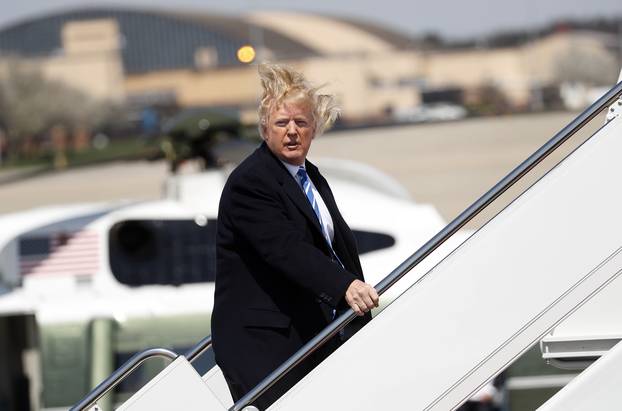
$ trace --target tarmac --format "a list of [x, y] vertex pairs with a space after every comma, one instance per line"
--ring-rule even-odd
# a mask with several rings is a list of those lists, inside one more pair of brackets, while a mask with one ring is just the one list
[[[308, 158], [324, 157], [343, 158], [366, 163], [393, 177], [407, 188], [416, 202], [433, 203], [447, 220], [452, 219], [530, 155], [575, 117], [576, 113], [557, 112], [550, 113], [467, 119], [451, 122], [384, 127], [331, 132], [317, 138], [313, 144]], [[156, 199], [161, 196], [163, 183], [168, 171], [165, 162], [120, 162], [42, 174], [25, 169], [23, 177], [15, 170], [0, 172], [0, 214], [18, 211], [51, 204], [109, 201], [120, 199]], [[516, 190], [521, 190], [536, 179], [586, 136], [602, 124], [605, 119], [597, 118], [575, 143], [559, 153], [531, 178], [521, 184]], [[509, 193], [506, 202], [510, 200], [515, 193]], [[488, 214], [497, 212], [493, 208]], [[503, 206], [502, 201], [496, 210]]]

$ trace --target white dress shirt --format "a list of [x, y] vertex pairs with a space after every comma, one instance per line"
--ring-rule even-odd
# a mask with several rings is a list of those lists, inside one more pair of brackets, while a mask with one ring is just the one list
[[[319, 209], [323, 224], [327, 232], [331, 242], [331, 247], [334, 240], [334, 230], [333, 221], [331, 216], [321, 196], [310, 177], [309, 176], [309, 180], [311, 184], [311, 188]], [[300, 181], [297, 175], [298, 170], [299, 166], [294, 165], [281, 161], [286, 168], [292, 176], [296, 182], [298, 186], [302, 189]]]

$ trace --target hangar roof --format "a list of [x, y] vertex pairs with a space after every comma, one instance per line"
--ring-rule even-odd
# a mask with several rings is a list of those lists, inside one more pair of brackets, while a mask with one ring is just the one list
[[236, 52], [241, 45], [262, 43], [269, 51], [272, 59], [278, 61], [323, 55], [379, 52], [401, 47], [409, 41], [407, 37], [372, 24], [319, 15], [278, 12], [255, 13], [245, 17], [227, 16], [201, 12], [176, 12], [154, 9], [137, 9], [118, 7], [97, 7], [74, 9], [35, 17], [0, 28], [0, 53], [31, 57], [42, 57], [56, 55], [63, 52], [61, 34], [63, 25], [69, 22], [110, 18], [117, 21], [122, 37], [122, 57], [125, 71], [130, 74], [166, 70], [195, 68], [196, 51], [201, 48], [213, 48], [217, 54], [217, 66], [233, 66], [243, 64], [237, 61]]

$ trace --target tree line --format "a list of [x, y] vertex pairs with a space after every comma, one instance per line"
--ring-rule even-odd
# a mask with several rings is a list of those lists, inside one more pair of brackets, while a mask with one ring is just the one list
[[62, 167], [67, 152], [87, 149], [90, 145], [90, 137], [95, 130], [119, 121], [121, 109], [118, 104], [96, 99], [59, 81], [48, 79], [33, 66], [16, 59], [3, 60], [0, 70], [0, 153], [5, 160], [9, 157], [15, 159], [34, 158], [44, 154], [53, 155], [57, 166]]

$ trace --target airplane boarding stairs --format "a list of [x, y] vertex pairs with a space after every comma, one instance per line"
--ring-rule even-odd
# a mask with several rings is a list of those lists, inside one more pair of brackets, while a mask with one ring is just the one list
[[[449, 410], [456, 408], [546, 334], [549, 330], [618, 277], [622, 271], [622, 193], [619, 188], [622, 177], [622, 119], [618, 116], [609, 122], [391, 303], [366, 326], [268, 409], [273, 410]], [[209, 338], [191, 353], [179, 357], [123, 405], [120, 410], [242, 410], [278, 377], [353, 318], [351, 311], [344, 314], [241, 400], [232, 404], [218, 370], [212, 370], [202, 380], [189, 363], [209, 342]], [[609, 92], [468, 209], [377, 286], [382, 293], [562, 143], [618, 97], [622, 89], [620, 83]], [[126, 370], [121, 370], [71, 410], [88, 409]]]
[[538, 409], [538, 411], [572, 411], [595, 410], [607, 410], [618, 409], [622, 403], [622, 374], [619, 369], [622, 362], [622, 343], [618, 343], [597, 361], [575, 378], [559, 392]]

